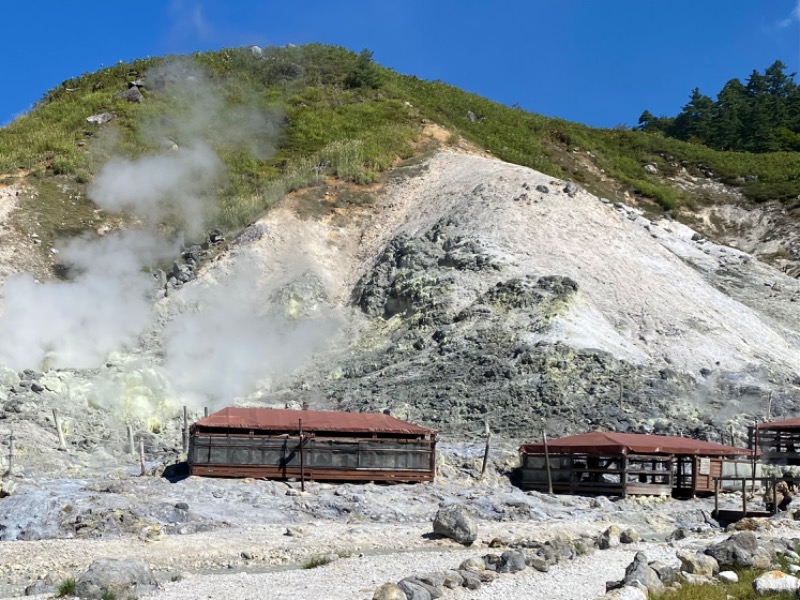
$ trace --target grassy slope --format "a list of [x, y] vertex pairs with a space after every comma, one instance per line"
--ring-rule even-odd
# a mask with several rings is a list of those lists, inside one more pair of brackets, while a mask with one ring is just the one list
[[[248, 49], [229, 49], [193, 57], [211, 73], [210, 85], [231, 107], [251, 105], [284, 117], [275, 155], [264, 161], [246, 151], [218, 144], [217, 149], [229, 168], [229, 178], [219, 191], [221, 211], [217, 224], [230, 231], [244, 226], [288, 191], [313, 184], [328, 174], [359, 183], [371, 182], [396, 159], [410, 156], [423, 119], [434, 121], [481, 146], [503, 160], [525, 165], [552, 175], [576, 179], [592, 191], [611, 197], [627, 189], [667, 210], [696, 202], [657, 176], [646, 175], [642, 165], [653, 162], [667, 176], [680, 165], [692, 170], [712, 171], [718, 179], [740, 187], [753, 201], [794, 199], [800, 192], [800, 153], [751, 155], [720, 152], [655, 135], [619, 129], [595, 129], [510, 108], [439, 82], [428, 82], [379, 68], [383, 83], [377, 88], [346, 88], [345, 79], [357, 64], [357, 55], [342, 48], [318, 45], [267, 49], [263, 59], [255, 58]], [[24, 210], [38, 214], [59, 211], [57, 230], [43, 223], [40, 233], [47, 240], [91, 226], [95, 222], [86, 216], [92, 204], [84, 199], [73, 217], [53, 191], [55, 181], [78, 195], [105, 159], [114, 153], [133, 157], [158, 150], [157, 142], [147, 137], [141, 123], [161, 119], [163, 134], [179, 137], [162, 117], [180, 115], [180, 103], [152, 91], [140, 105], [112, 97], [163, 59], [150, 59], [119, 65], [68, 81], [47, 94], [34, 110], [0, 131], [0, 178], [26, 173], [28, 182], [51, 191], [28, 202]], [[603, 182], [573, 158], [577, 146], [606, 174]], [[99, 128], [84, 121], [88, 115], [103, 111], [114, 112], [116, 120]], [[213, 122], [204, 133], [214, 138]]]

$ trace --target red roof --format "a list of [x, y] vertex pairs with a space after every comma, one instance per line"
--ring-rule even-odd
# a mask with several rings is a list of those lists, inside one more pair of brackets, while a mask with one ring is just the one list
[[757, 424], [757, 429], [785, 429], [789, 430], [796, 429], [800, 429], [800, 418], [795, 418], [781, 421], [767, 422]]
[[358, 413], [260, 408], [244, 408], [228, 407], [212, 414], [196, 422], [193, 426], [205, 429], [244, 429], [289, 432], [298, 432], [301, 418], [304, 432], [392, 433], [414, 435], [433, 435], [436, 431], [418, 426], [385, 414], [377, 413]]
[[[565, 454], [619, 454], [626, 455], [630, 453], [713, 456], [727, 456], [751, 454], [750, 450], [682, 437], [672, 436], [634, 434], [597, 431], [548, 441], [548, 451], [552, 453]], [[519, 452], [529, 454], [544, 454], [544, 443], [535, 443], [522, 446]]]

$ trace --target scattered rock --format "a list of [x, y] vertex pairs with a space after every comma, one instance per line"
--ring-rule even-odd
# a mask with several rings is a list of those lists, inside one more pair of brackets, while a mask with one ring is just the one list
[[800, 586], [800, 579], [777, 570], [773, 570], [758, 576], [753, 582], [753, 588], [758, 595], [764, 596], [789, 592], [795, 594]]
[[453, 504], [439, 509], [433, 523], [433, 532], [465, 545], [470, 545], [477, 539], [478, 533], [477, 523], [472, 514], [463, 505]]
[[394, 583], [386, 583], [378, 588], [373, 595], [373, 600], [408, 600], [408, 597], [401, 587]]
[[143, 596], [153, 591], [156, 586], [156, 581], [148, 566], [144, 561], [135, 559], [120, 560], [108, 559], [98, 559], [93, 562], [85, 573], [77, 580], [76, 593], [81, 598], [99, 599], [109, 592], [118, 597]]
[[144, 97], [139, 88], [134, 86], [113, 95], [114, 98], [126, 100], [130, 102], [139, 103], [144, 102]]
[[719, 580], [725, 583], [737, 583], [739, 580], [737, 573], [733, 571], [721, 571], [717, 576]]
[[719, 565], [713, 557], [707, 555], [687, 552], [678, 552], [677, 557], [681, 562], [681, 570], [687, 573], [711, 578], [720, 570]]
[[634, 530], [629, 528], [622, 531], [619, 536], [620, 542], [623, 544], [628, 544], [635, 543], [641, 541], [641, 536]]
[[90, 116], [86, 118], [87, 122], [97, 125], [102, 125], [110, 121], [114, 118], [114, 114], [107, 112], [102, 112]]
[[619, 546], [621, 542], [620, 535], [620, 531], [618, 525], [611, 525], [598, 537], [598, 547], [601, 549], [610, 549]]

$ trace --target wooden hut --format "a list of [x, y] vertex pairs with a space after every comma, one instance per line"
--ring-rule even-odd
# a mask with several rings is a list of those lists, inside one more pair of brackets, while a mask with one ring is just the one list
[[800, 417], [786, 420], [760, 423], [748, 428], [748, 445], [750, 449], [758, 451], [761, 462], [769, 464], [790, 465], [800, 465]]
[[553, 492], [564, 493], [617, 495], [664, 495], [668, 494], [689, 495], [714, 491], [714, 479], [726, 474], [726, 461], [737, 470], [752, 472], [752, 463], [747, 460], [735, 460], [752, 454], [749, 450], [681, 437], [607, 432], [592, 432], [540, 443], [524, 445], [520, 448], [522, 477], [521, 486], [525, 489], [547, 491], [551, 484]]
[[415, 482], [434, 480], [436, 432], [384, 414], [332, 412], [259, 408], [226, 408], [192, 424], [190, 428], [189, 465], [191, 475], [230, 477], [260, 477], [274, 479], [299, 478], [303, 480], [396, 481]]

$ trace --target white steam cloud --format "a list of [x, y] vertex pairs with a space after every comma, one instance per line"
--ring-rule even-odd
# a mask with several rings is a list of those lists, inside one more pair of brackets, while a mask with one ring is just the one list
[[101, 208], [111, 211], [131, 211], [151, 226], [157, 225], [169, 217], [176, 217], [183, 222], [186, 233], [191, 236], [196, 236], [202, 232], [204, 224], [215, 206], [211, 193], [223, 172], [223, 163], [208, 144], [199, 142], [190, 147], [178, 149], [170, 154], [145, 156], [135, 160], [113, 159], [104, 165], [89, 189], [90, 196]]
[[[217, 208], [216, 192], [224, 181], [224, 164], [214, 149], [246, 150], [263, 159], [271, 153], [281, 117], [249, 108], [245, 91], [238, 89], [235, 107], [215, 91], [208, 76], [189, 62], [166, 64], [144, 76], [149, 90], [162, 96], [165, 113], [142, 126], [143, 135], [165, 151], [133, 159], [113, 158], [104, 163], [88, 191], [95, 204], [107, 211], [124, 211], [138, 218], [141, 227], [103, 237], [75, 239], [59, 247], [61, 261], [69, 270], [69, 281], [37, 282], [29, 275], [8, 279], [4, 289], [4, 311], [0, 321], [0, 362], [15, 369], [88, 368], [101, 366], [110, 354], [135, 347], [144, 331], [157, 332], [152, 310], [153, 280], [149, 273], [153, 268], [176, 259], [182, 248], [157, 233], [168, 225], [179, 230], [171, 239], [198, 239]], [[112, 360], [116, 368], [95, 381], [91, 403], [117, 408], [131, 418], [155, 418], [180, 402], [196, 407], [227, 403], [262, 386], [266, 379], [294, 370], [328, 342], [340, 323], [311, 298], [313, 319], [291, 318], [270, 304], [279, 284], [259, 286], [258, 264], [239, 260], [239, 269], [223, 271], [222, 280], [214, 286], [188, 285], [168, 300], [170, 307], [184, 307], [162, 331], [163, 339], [147, 338], [163, 351], [163, 365], [140, 355], [119, 355]], [[106, 154], [114, 136], [107, 131], [96, 150]], [[292, 281], [293, 275], [283, 270], [283, 283]], [[297, 274], [309, 271], [306, 264]]]
[[75, 239], [66, 244], [60, 252], [64, 263], [76, 273], [71, 281], [40, 284], [27, 274], [10, 279], [4, 287], [4, 312], [0, 322], [0, 363], [18, 370], [26, 368], [87, 368], [99, 366], [109, 353], [120, 347], [132, 344], [150, 317], [150, 305], [146, 295], [152, 286], [150, 277], [141, 270], [142, 265], [174, 256], [176, 249], [157, 237], [140, 232], [126, 232], [115, 236], [97, 240]]
[[312, 318], [296, 319], [287, 317], [278, 307], [266, 305], [265, 299], [273, 295], [275, 285], [256, 286], [257, 272], [247, 260], [241, 260], [239, 268], [212, 287], [197, 288], [183, 292], [191, 307], [173, 319], [165, 331], [166, 367], [173, 385], [183, 401], [195, 407], [208, 406], [215, 408], [268, 383], [267, 378], [291, 372], [305, 362], [311, 354], [326, 345], [339, 327], [338, 319], [331, 313], [321, 310]]

